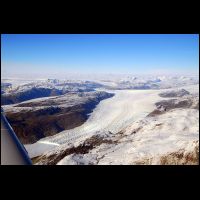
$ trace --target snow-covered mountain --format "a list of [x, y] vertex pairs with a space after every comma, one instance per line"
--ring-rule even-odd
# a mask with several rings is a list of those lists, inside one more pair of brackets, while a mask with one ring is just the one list
[[103, 84], [109, 86], [110, 89], [162, 89], [178, 87], [188, 85], [198, 84], [199, 82], [199, 77], [197, 76], [188, 77], [180, 76], [145, 76], [147, 77], [141, 76], [136, 77], [134, 76], [128, 76], [123, 78], [112, 81], [108, 80], [110, 81], [103, 80], [99, 82]]
[[161, 89], [178, 87], [188, 85], [193, 85], [199, 83], [199, 76], [187, 76], [189, 77], [183, 76], [111, 76], [105, 80], [103, 79], [82, 80], [64, 79], [61, 80], [57, 79], [48, 79], [34, 80], [6, 79], [2, 79], [2, 83], [1, 88], [6, 94], [23, 92], [32, 88], [44, 88], [55, 89], [63, 91], [92, 91], [97, 88], [116, 89]]
[[3, 83], [2, 88], [2, 93], [1, 104], [4, 105], [23, 102], [24, 101], [33, 99], [37, 98], [55, 96], [59, 95], [63, 95], [70, 92], [86, 92], [95, 91], [96, 88], [99, 88], [103, 86], [101, 84], [89, 81], [75, 81], [67, 80], [47, 79], [49, 80], [35, 81], [29, 83], [16, 85], [13, 88], [11, 83]]

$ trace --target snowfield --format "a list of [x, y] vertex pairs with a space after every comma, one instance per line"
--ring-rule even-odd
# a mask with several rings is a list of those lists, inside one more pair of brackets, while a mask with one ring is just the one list
[[[172, 111], [161, 116], [147, 119], [139, 120], [135, 122], [130, 126], [126, 128], [122, 136], [116, 136], [119, 138], [115, 144], [103, 144], [92, 150], [87, 154], [72, 154], [63, 158], [63, 159], [58, 162], [58, 165], [83, 164], [116, 165], [145, 164], [165, 164], [163, 160], [166, 157], [167, 164], [180, 164], [182, 162], [185, 164], [184, 155], [182, 161], [175, 161], [176, 157], [171, 160], [168, 159], [168, 154], [172, 153], [176, 153], [182, 150], [185, 155], [195, 154], [194, 149], [199, 146], [199, 124], [198, 126], [199, 118], [199, 111], [192, 109], [184, 110], [180, 109]], [[134, 132], [138, 129], [137, 133]]]

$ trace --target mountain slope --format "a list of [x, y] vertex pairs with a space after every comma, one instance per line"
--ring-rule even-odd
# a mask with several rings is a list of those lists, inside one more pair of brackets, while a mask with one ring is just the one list
[[87, 93], [69, 93], [65, 95], [55, 97], [47, 98], [43, 98], [32, 101], [32, 100], [18, 104], [8, 106], [4, 106], [5, 113], [7, 118], [20, 140], [25, 144], [29, 143], [33, 143], [42, 138], [49, 136], [51, 136], [64, 130], [71, 129], [81, 125], [88, 119], [88, 116], [99, 102], [104, 99], [109, 98], [114, 95], [109, 93], [103, 92], [89, 92]]

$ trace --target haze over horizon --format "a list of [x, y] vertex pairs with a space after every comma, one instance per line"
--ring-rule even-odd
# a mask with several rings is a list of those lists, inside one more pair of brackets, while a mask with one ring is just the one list
[[98, 76], [107, 76], [115, 74], [118, 75], [124, 74], [137, 75], [198, 75], [199, 69], [199, 38], [198, 34], [3, 34], [1, 37], [1, 53], [1, 70], [3, 78], [12, 77], [18, 78], [22, 77], [26, 78], [30, 77], [39, 78], [52, 78], [83, 77], [92, 76], [96, 74]]

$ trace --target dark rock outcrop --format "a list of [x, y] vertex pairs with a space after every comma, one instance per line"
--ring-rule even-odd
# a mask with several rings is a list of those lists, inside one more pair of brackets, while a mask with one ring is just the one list
[[43, 155], [32, 158], [33, 163], [36, 164], [36, 163], [48, 165], [54, 165], [56, 164], [65, 157], [71, 154], [86, 154], [91, 150], [96, 147], [99, 146], [104, 143], [109, 144], [115, 143], [115, 142], [109, 139], [107, 139], [102, 136], [98, 135], [95, 135], [87, 139], [81, 144], [79, 146], [75, 147], [74, 146], [70, 148], [64, 149], [60, 152], [59, 153], [59, 154], [55, 152], [50, 153], [50, 155]]
[[[156, 109], [149, 114], [148, 116], [154, 116], [162, 114], [170, 110], [178, 108], [192, 108], [193, 104], [193, 103], [192, 99], [189, 98], [187, 99], [180, 100], [176, 99], [164, 100], [156, 103], [155, 106], [156, 104]], [[199, 105], [195, 106], [198, 107], [198, 106]]]
[[[82, 97], [77, 98], [78, 94], [67, 94], [67, 96], [61, 96], [53, 98], [25, 103], [18, 104], [13, 107], [13, 111], [9, 110], [7, 112], [5, 109], [5, 114], [9, 122], [22, 143], [25, 144], [33, 143], [44, 137], [51, 136], [64, 130], [72, 129], [76, 127], [81, 125], [88, 119], [89, 115], [100, 101], [113, 96], [114, 95], [109, 93], [103, 92], [92, 92], [88, 93], [82, 93]], [[72, 100], [69, 98], [73, 96]], [[16, 108], [18, 111], [14, 111]]]
[[178, 91], [173, 90], [175, 91], [170, 91], [164, 92], [159, 94], [159, 96], [168, 98], [171, 97], [182, 97], [186, 95], [187, 95], [191, 94], [186, 90], [184, 89], [180, 89], [182, 90], [176, 90]]
[[64, 94], [63, 91], [59, 90], [54, 88], [55, 89], [45, 88], [37, 88], [35, 87], [28, 90], [16, 93], [7, 94], [3, 94], [1, 97], [1, 105], [7, 105], [12, 104], [19, 103], [24, 101], [33, 99], [43, 97], [55, 96]]

